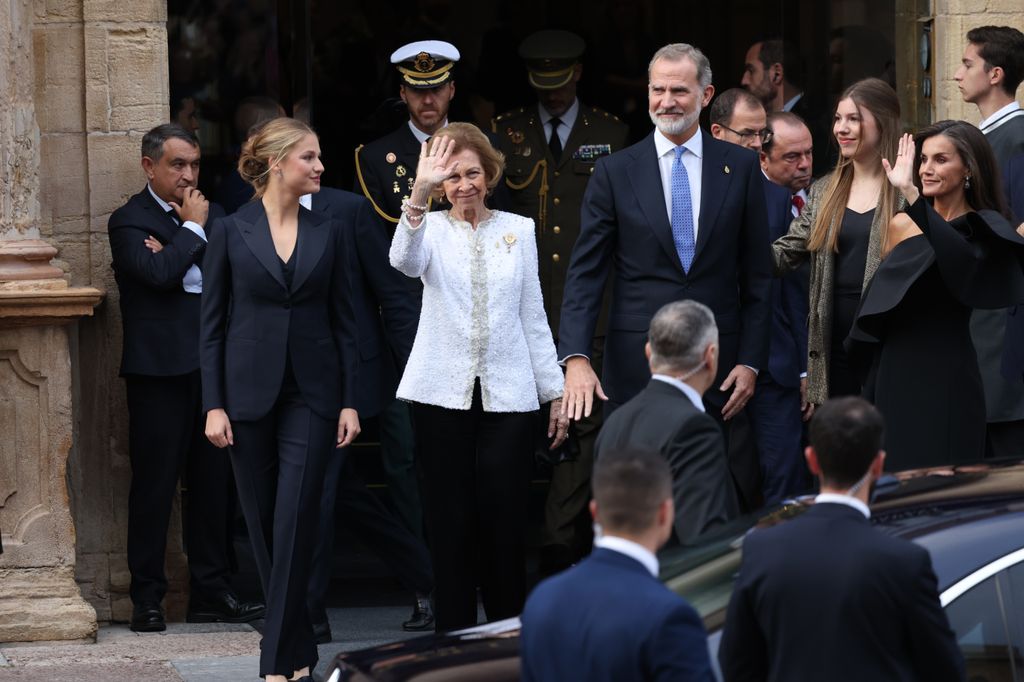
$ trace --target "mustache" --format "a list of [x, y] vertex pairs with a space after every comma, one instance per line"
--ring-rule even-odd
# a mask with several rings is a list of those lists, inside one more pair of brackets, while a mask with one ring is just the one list
[[677, 114], [683, 115], [686, 113], [681, 110], [673, 108], [674, 109], [660, 109], [655, 111], [655, 115], [662, 116], [660, 115]]

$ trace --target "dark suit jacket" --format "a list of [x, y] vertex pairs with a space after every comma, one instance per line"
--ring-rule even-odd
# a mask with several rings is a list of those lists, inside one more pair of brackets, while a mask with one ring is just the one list
[[[123, 331], [121, 375], [169, 376], [186, 374], [199, 369], [199, 295], [185, 292], [182, 286], [182, 278], [193, 264], [201, 266], [206, 244], [199, 236], [177, 224], [154, 199], [146, 187], [124, 205], [112, 213], [107, 224], [115, 277], [119, 289]], [[211, 203], [206, 227], [208, 238], [211, 224], [225, 213], [218, 205]], [[155, 255], [143, 243], [150, 234], [165, 247]]]
[[767, 361], [771, 267], [762, 175], [756, 154], [745, 148], [716, 140], [702, 130], [703, 142], [701, 205], [694, 259], [689, 274], [684, 273], [674, 245], [655, 148], [653, 133], [637, 144], [599, 160], [585, 194], [581, 214], [581, 234], [574, 247], [566, 282], [560, 325], [559, 356], [589, 355], [601, 304], [603, 289], [609, 272], [615, 272], [602, 381], [611, 403], [625, 403], [646, 385], [649, 373], [643, 350], [650, 319], [664, 303], [691, 298], [709, 306], [715, 314], [720, 336], [719, 384], [737, 363], [763, 369]]
[[[1009, 307], [1001, 368], [1003, 376], [1009, 381], [1016, 382], [1024, 382], [1024, 305]], [[1016, 226], [1024, 222], [1024, 155], [1018, 155], [1010, 160], [1004, 170], [1004, 185]]]
[[329, 217], [300, 208], [294, 277], [290, 290], [286, 285], [262, 202], [251, 202], [231, 216], [215, 222], [206, 252], [200, 338], [204, 410], [224, 408], [232, 420], [257, 420], [269, 412], [280, 393], [287, 355], [303, 398], [312, 410], [325, 419], [337, 419], [341, 407], [355, 407], [358, 354], [356, 324], [351, 298], [352, 249], [346, 246], [346, 231], [334, 227]]
[[324, 187], [312, 196], [312, 210], [333, 217], [335, 227], [349, 233], [348, 243], [354, 247], [356, 257], [352, 259], [352, 277], [355, 294], [353, 301], [359, 338], [359, 382], [355, 402], [361, 418], [375, 416], [394, 399], [399, 377], [404, 370], [417, 329], [420, 306], [419, 292], [408, 287], [405, 277], [388, 263], [389, 242], [386, 231], [382, 229], [368, 200], [355, 193]]
[[784, 682], [827, 679], [834, 682], [871, 680], [944, 682], [964, 679], [964, 661], [940, 604], [930, 558], [926, 549], [875, 530], [859, 511], [843, 504], [821, 503], [790, 522], [752, 532], [744, 539], [742, 564], [729, 608], [718, 656], [726, 682], [765, 680]]
[[[806, 372], [807, 352], [808, 284], [808, 269], [806, 266], [773, 280], [771, 292], [771, 320], [767, 371], [776, 384], [791, 388], [799, 387], [800, 373]], [[792, 196], [789, 189], [776, 184], [765, 178], [765, 196], [767, 209], [769, 240], [773, 241], [787, 233], [792, 217]]]
[[558, 682], [573, 680], [620, 682], [625, 681], [710, 682], [714, 679], [707, 651], [706, 635], [700, 618], [691, 606], [660, 583], [636, 559], [612, 550], [599, 548], [578, 565], [538, 585], [527, 601], [523, 614], [520, 641], [522, 666], [520, 678], [526, 682]]
[[727, 462], [723, 437], [717, 422], [709, 415], [697, 409], [680, 389], [660, 380], [652, 379], [646, 388], [607, 418], [597, 437], [595, 456], [599, 458], [602, 453], [615, 448], [637, 447], [659, 451], [666, 459], [672, 471], [676, 537], [681, 544], [690, 543], [700, 534], [738, 515], [739, 509]]

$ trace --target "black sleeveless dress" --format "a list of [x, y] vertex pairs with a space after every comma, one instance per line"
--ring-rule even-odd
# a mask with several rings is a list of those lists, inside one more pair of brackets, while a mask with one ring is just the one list
[[1002, 308], [1024, 300], [1024, 242], [1003, 217], [992, 211], [972, 212], [946, 223], [923, 198], [906, 211], [924, 233], [899, 243], [881, 264], [865, 291], [850, 337], [850, 352], [869, 363], [864, 395], [877, 406], [885, 418], [886, 471], [952, 464], [981, 459], [984, 451], [986, 414], [981, 378], [969, 329], [971, 308]]

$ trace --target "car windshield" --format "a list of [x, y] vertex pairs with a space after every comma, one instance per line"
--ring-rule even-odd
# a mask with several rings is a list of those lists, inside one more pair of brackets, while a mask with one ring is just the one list
[[742, 540], [751, 529], [768, 527], [787, 520], [804, 512], [813, 499], [809, 497], [793, 501], [771, 510], [740, 517], [702, 536], [696, 545], [668, 548], [659, 554], [660, 578], [668, 587], [688, 601], [702, 617], [708, 630], [712, 631], [722, 626], [735, 578], [740, 566]]

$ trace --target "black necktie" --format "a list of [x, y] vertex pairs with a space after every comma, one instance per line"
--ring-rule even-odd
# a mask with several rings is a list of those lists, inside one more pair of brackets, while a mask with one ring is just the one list
[[179, 217], [177, 213], [174, 208], [169, 208], [166, 212], [169, 217], [179, 226], [183, 223], [182, 222]]
[[549, 148], [556, 163], [559, 162], [563, 151], [563, 147], [558, 132], [558, 127], [562, 123], [560, 119], [556, 117], [550, 120], [552, 131], [549, 140]]

